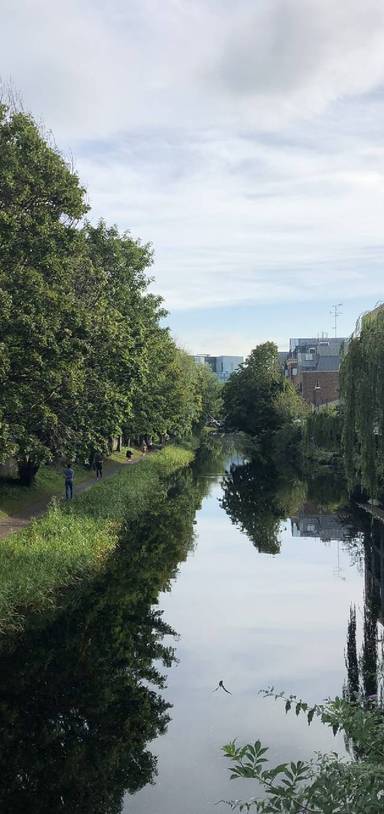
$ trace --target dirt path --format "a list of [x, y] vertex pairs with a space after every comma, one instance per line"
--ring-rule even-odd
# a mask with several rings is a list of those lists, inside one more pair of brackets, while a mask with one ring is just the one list
[[[53, 497], [64, 499], [62, 491], [54, 495], [50, 495], [25, 508], [20, 510], [17, 515], [0, 520], [0, 539], [4, 539], [11, 534], [25, 527], [34, 519], [43, 515], [46, 511]], [[120, 462], [106, 461], [103, 468], [103, 478], [104, 480], [118, 473], [124, 466], [133, 466], [139, 463], [143, 458], [138, 459], [130, 462]], [[98, 482], [94, 474], [78, 484], [74, 483], [75, 500], [77, 495], [89, 490]], [[64, 478], [63, 480], [63, 490], [64, 492]]]

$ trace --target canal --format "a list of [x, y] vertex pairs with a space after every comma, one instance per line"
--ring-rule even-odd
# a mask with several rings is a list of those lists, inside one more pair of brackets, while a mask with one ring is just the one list
[[[0, 809], [5, 812], [79, 812], [107, 814], [206, 814], [230, 810], [218, 800], [252, 796], [256, 790], [251, 782], [231, 781], [220, 747], [235, 736], [241, 742], [260, 740], [269, 748], [272, 762], [308, 757], [314, 750], [345, 749], [343, 740], [315, 721], [311, 726], [293, 714], [285, 716], [282, 703], [262, 696], [259, 691], [272, 685], [314, 703], [342, 693], [349, 679], [345, 659], [350, 606], [355, 605], [360, 650], [367, 593], [375, 593], [375, 623], [381, 619], [382, 529], [340, 507], [345, 502], [341, 489], [331, 472], [307, 484], [290, 476], [277, 478], [233, 455], [173, 478], [165, 498], [137, 529], [127, 528], [126, 545], [117, 553], [106, 575], [66, 599], [60, 612], [47, 619], [35, 620], [23, 636], [3, 643], [0, 662], [1, 676]], [[368, 685], [376, 681], [371, 645]], [[220, 680], [228, 690], [216, 689]]]

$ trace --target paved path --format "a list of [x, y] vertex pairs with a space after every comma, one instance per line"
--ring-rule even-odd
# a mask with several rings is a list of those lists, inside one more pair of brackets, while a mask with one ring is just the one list
[[[0, 539], [4, 539], [11, 534], [25, 527], [34, 519], [43, 515], [46, 511], [53, 497], [64, 499], [61, 493], [53, 495], [49, 495], [24, 509], [22, 509], [14, 516], [0, 519]], [[103, 479], [106, 479], [118, 473], [123, 467], [138, 464], [142, 459], [143, 456], [135, 461], [127, 462], [121, 462], [105, 461], [103, 471]], [[98, 482], [94, 474], [76, 485], [75, 483], [75, 497], [93, 487]], [[64, 490], [64, 479], [63, 481], [63, 492]]]

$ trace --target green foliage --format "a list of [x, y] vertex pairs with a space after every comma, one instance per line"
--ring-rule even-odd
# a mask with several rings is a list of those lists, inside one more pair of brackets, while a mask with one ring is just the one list
[[156, 489], [156, 500], [147, 500], [144, 511], [132, 521], [130, 503], [124, 520], [119, 546], [109, 560], [107, 569], [95, 578], [79, 585], [62, 597], [61, 607], [43, 617], [34, 618], [29, 630], [17, 636], [2, 637], [0, 656], [2, 679], [2, 702], [0, 706], [0, 726], [5, 747], [0, 754], [0, 808], [3, 814], [42, 814], [46, 812], [93, 812], [97, 814], [121, 814], [124, 794], [133, 794], [156, 778], [158, 761], [151, 751], [150, 743], [165, 732], [170, 716], [170, 705], [163, 697], [165, 682], [163, 666], [169, 667], [176, 660], [169, 636], [174, 634], [156, 606], [160, 591], [168, 590], [180, 562], [184, 560], [193, 544], [193, 518], [200, 499], [189, 470], [174, 474], [167, 483]]
[[315, 448], [320, 448], [337, 452], [340, 450], [343, 425], [343, 414], [339, 406], [327, 406], [322, 409], [308, 413], [305, 425], [305, 438], [308, 449]]
[[259, 446], [270, 448], [273, 433], [303, 418], [307, 411], [306, 405], [291, 383], [285, 379], [279, 365], [277, 346], [270, 342], [267, 342], [256, 347], [240, 368], [233, 373], [223, 389], [223, 408], [227, 427], [232, 430], [242, 431], [258, 440]]
[[165, 314], [160, 298], [148, 292], [152, 248], [102, 222], [95, 226], [80, 223], [88, 208], [78, 177], [52, 144], [48, 143], [30, 116], [8, 110], [4, 105], [0, 107], [0, 462], [11, 455], [17, 458], [22, 483], [31, 484], [40, 464], [62, 456], [86, 462], [97, 449], [107, 451], [111, 437], [127, 432], [136, 435], [160, 435], [168, 433], [182, 438], [204, 423], [204, 416], [218, 405], [217, 389], [207, 372], [199, 371], [187, 354], [179, 350], [161, 322]]
[[[75, 224], [87, 211], [83, 190], [77, 178], [57, 152], [42, 137], [32, 119], [23, 113], [9, 113], [5, 107], [0, 106], [0, 346], [1, 350], [0, 379], [0, 414], [2, 418], [3, 454], [16, 449], [19, 459], [31, 456], [36, 463], [48, 459], [63, 438], [62, 410], [68, 409], [73, 399], [79, 372], [79, 350], [72, 340], [71, 314], [75, 309], [74, 281], [78, 272], [77, 256], [82, 242]], [[56, 410], [59, 388], [61, 408]]]
[[22, 532], [12, 535], [1, 543], [0, 551], [0, 631], [18, 629], [23, 626], [27, 612], [44, 610], [56, 604], [57, 591], [103, 569], [108, 557], [117, 546], [125, 516], [129, 513], [130, 523], [137, 523], [141, 513], [145, 512], [152, 499], [160, 499], [163, 490], [162, 481], [178, 468], [187, 465], [192, 459], [191, 453], [178, 448], [168, 447], [133, 467], [126, 466], [119, 474], [99, 483], [70, 504], [54, 504], [44, 517], [33, 522]]
[[357, 485], [365, 489], [373, 498], [382, 492], [384, 487], [384, 310], [381, 308], [363, 318], [360, 336], [351, 339], [341, 367], [341, 393], [344, 405], [345, 416], [342, 437], [345, 466], [349, 486], [352, 491]]
[[255, 779], [264, 791], [263, 797], [254, 797], [245, 802], [240, 800], [226, 801], [232, 810], [245, 811], [255, 810], [261, 814], [329, 814], [382, 814], [384, 798], [384, 721], [382, 713], [339, 698], [321, 705], [310, 705], [293, 695], [285, 697], [283, 693], [275, 693], [273, 688], [264, 694], [283, 700], [286, 712], [293, 710], [296, 715], [304, 714], [310, 726], [315, 716], [324, 724], [330, 726], [335, 736], [339, 730], [344, 732], [346, 738], [353, 743], [358, 758], [353, 761], [340, 758], [336, 752], [323, 755], [318, 753], [313, 760], [282, 763], [272, 768], [266, 767], [268, 750], [259, 741], [239, 747], [234, 741], [223, 747], [224, 753], [231, 761], [231, 778]]
[[280, 552], [280, 527], [281, 521], [294, 512], [301, 506], [305, 498], [306, 488], [302, 481], [285, 476], [270, 463], [263, 464], [260, 460], [238, 466], [232, 466], [223, 481], [223, 496], [221, 504], [233, 522], [248, 536], [252, 543], [260, 552], [275, 554]]
[[[0, 481], [0, 519], [28, 514], [29, 509], [33, 513], [36, 505], [41, 506], [55, 495], [61, 497], [63, 493], [63, 467], [55, 464], [48, 464], [40, 467], [32, 486], [22, 486], [17, 479]], [[89, 468], [76, 465], [76, 485], [90, 479], [90, 472]]]
[[197, 429], [202, 428], [211, 417], [219, 421], [222, 415], [223, 403], [222, 398], [223, 386], [209, 366], [205, 365], [197, 365], [197, 373], [198, 391], [201, 396], [201, 412], [198, 422]]

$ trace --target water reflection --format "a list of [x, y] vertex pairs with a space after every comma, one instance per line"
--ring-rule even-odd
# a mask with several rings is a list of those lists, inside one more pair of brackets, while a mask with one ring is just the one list
[[201, 496], [189, 472], [184, 477], [175, 478], [166, 494], [159, 498], [156, 511], [140, 519], [134, 533], [127, 526], [126, 537], [104, 576], [74, 596], [68, 596], [65, 609], [46, 625], [42, 623], [16, 640], [3, 641], [0, 656], [1, 684], [0, 724], [1, 732], [0, 767], [0, 809], [4, 814], [56, 812], [99, 812], [103, 814], [119, 814], [124, 792], [134, 793], [155, 778], [156, 760], [146, 744], [166, 731], [170, 706], [161, 696], [164, 680], [160, 664], [170, 667], [174, 660], [173, 648], [164, 643], [164, 636], [172, 633], [156, 606], [159, 591], [168, 589], [180, 562], [185, 558], [193, 543], [192, 522]]
[[[384, 616], [384, 523], [348, 505], [344, 481], [333, 471], [317, 472], [304, 480], [290, 478], [270, 465], [263, 465], [259, 462], [231, 466], [223, 481], [223, 496], [221, 504], [231, 519], [248, 537], [259, 552], [278, 554], [281, 546], [281, 521], [289, 516], [292, 537], [313, 538], [327, 544], [336, 540], [338, 561], [340, 556], [339, 542], [349, 552], [352, 563], [359, 563], [364, 573], [364, 592], [361, 625], [361, 646], [358, 645], [358, 621], [355, 606], [351, 607], [349, 620], [346, 620], [347, 638], [345, 656], [348, 677], [345, 692], [349, 698], [383, 702], [382, 676], [383, 672], [382, 652]], [[334, 572], [341, 577], [339, 563]]]
[[364, 604], [362, 624], [362, 643], [359, 652], [357, 630], [359, 621], [355, 608], [351, 607], [348, 629], [346, 654], [347, 680], [346, 690], [348, 697], [377, 704], [383, 707], [383, 636], [384, 614], [384, 524], [363, 511], [351, 508], [344, 512], [344, 522], [349, 521], [351, 533], [350, 545], [355, 559], [359, 560], [364, 572]]
[[[211, 812], [211, 802], [234, 793], [227, 788], [219, 746], [237, 733], [243, 741], [258, 737], [271, 742], [279, 760], [306, 756], [315, 748], [330, 748], [319, 733], [308, 727], [298, 734], [298, 720], [281, 721], [279, 710], [264, 710], [257, 691], [271, 683], [317, 701], [327, 694], [340, 692], [344, 672], [343, 651], [348, 627], [345, 655], [350, 696], [373, 696], [380, 687], [380, 624], [384, 619], [384, 525], [340, 507], [346, 501], [343, 483], [330, 471], [303, 478], [260, 463], [231, 463], [221, 485], [213, 476], [223, 471], [225, 455], [234, 458], [233, 447], [223, 448], [219, 438], [207, 437], [191, 470], [175, 478], [157, 499], [157, 510], [141, 517], [134, 530], [127, 523], [126, 538], [103, 577], [65, 598], [65, 607], [53, 619], [37, 622], [21, 639], [4, 641], [0, 652], [1, 688], [0, 810], [6, 814], [60, 812], [120, 814], [125, 791], [125, 811], [164, 814], [183, 810], [188, 814]], [[174, 665], [175, 656], [167, 635], [172, 632], [157, 606], [159, 591], [168, 591], [180, 564], [194, 547], [194, 515], [208, 489], [212, 492], [198, 518], [200, 543], [170, 595], [162, 598], [168, 620], [184, 634], [178, 653], [181, 664], [170, 676], [169, 704], [165, 699], [163, 667]], [[328, 540], [338, 540], [341, 554], [364, 569], [365, 609], [360, 608], [361, 578], [354, 568], [345, 583], [332, 576], [334, 553]], [[211, 693], [221, 677], [233, 692], [232, 697]], [[258, 551], [281, 556], [259, 557], [237, 530], [244, 532]], [[160, 755], [161, 774], [155, 789], [150, 788], [157, 775], [156, 750]], [[163, 738], [172, 713], [173, 723]]]
[[252, 462], [239, 465], [231, 465], [223, 481], [223, 495], [221, 504], [233, 523], [245, 533], [259, 552], [274, 554], [279, 553], [281, 542], [280, 527], [281, 521], [301, 505], [305, 496], [305, 485], [302, 481], [289, 479], [278, 473], [273, 466]]

